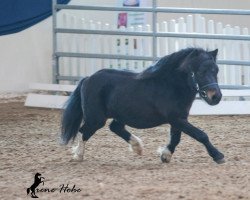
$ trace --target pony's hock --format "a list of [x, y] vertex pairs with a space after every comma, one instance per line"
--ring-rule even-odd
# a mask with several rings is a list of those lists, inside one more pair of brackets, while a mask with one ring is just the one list
[[[125, 125], [135, 128], [142, 129], [155, 127], [164, 124], [170, 124], [171, 128], [171, 138], [169, 143], [162, 153], [161, 158], [163, 162], [169, 162], [180, 140], [182, 132], [188, 135], [203, 144], [211, 157], [218, 163], [223, 163], [223, 154], [216, 149], [210, 141], [206, 133], [197, 128], [188, 122], [189, 112], [197, 93], [210, 105], [214, 105], [218, 104], [221, 98], [221, 92], [217, 82], [218, 67], [216, 63], [216, 58], [218, 50], [211, 51], [207, 51], [197, 48], [187, 48], [162, 58], [152, 66], [140, 73], [107, 69], [100, 70], [91, 76], [81, 80], [67, 102], [62, 119], [62, 132], [61, 137], [65, 144], [76, 137], [79, 131], [82, 133], [82, 141], [85, 143], [94, 135], [96, 131], [104, 126], [107, 119], [111, 118], [115, 119], [110, 123], [110, 130], [130, 144], [135, 152], [140, 155], [142, 151], [140, 140], [125, 129]], [[84, 147], [78, 151], [77, 155], [83, 155]]]

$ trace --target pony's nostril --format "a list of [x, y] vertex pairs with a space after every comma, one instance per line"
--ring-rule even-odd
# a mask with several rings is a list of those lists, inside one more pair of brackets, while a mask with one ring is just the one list
[[221, 95], [217, 94], [216, 94], [212, 96], [211, 100], [214, 102], [219, 102], [221, 99]]
[[212, 101], [216, 101], [218, 99], [217, 95], [213, 95], [212, 97]]

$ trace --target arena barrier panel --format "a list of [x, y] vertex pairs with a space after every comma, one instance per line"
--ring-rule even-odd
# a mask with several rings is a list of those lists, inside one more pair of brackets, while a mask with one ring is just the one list
[[[90, 75], [103, 68], [125, 69], [139, 72], [143, 70], [160, 57], [190, 46], [200, 47], [210, 49], [219, 48], [218, 62], [220, 69], [218, 77], [220, 86], [226, 91], [231, 90], [223, 99], [228, 101], [225, 109], [230, 110], [230, 105], [238, 106], [241, 103], [248, 105], [250, 89], [250, 37], [248, 28], [228, 25], [203, 17], [203, 14], [242, 15], [250, 16], [250, 10], [212, 9], [176, 8], [172, 7], [168, 8], [157, 7], [157, 0], [152, 0], [152, 7], [137, 8], [133, 7], [123, 7], [60, 5], [54, 0], [53, 5], [53, 81], [55, 83], [75, 84], [81, 77]], [[144, 25], [117, 28], [114, 24], [109, 24], [104, 21], [87, 20], [78, 16], [71, 15], [66, 12], [56, 13], [58, 9], [66, 10], [70, 10], [121, 11], [146, 12], [152, 14], [152, 23]], [[158, 22], [157, 17], [157, 13], [172, 13], [187, 14], [189, 15], [166, 21]], [[245, 110], [234, 112], [220, 110], [220, 113], [239, 113], [246, 114]], [[245, 108], [250, 115], [250, 107]], [[215, 114], [219, 114], [216, 110], [211, 108]], [[196, 110], [190, 112], [196, 114]], [[223, 100], [220, 105], [225, 104]], [[230, 99], [234, 100], [229, 104]], [[239, 100], [245, 100], [244, 103]]]

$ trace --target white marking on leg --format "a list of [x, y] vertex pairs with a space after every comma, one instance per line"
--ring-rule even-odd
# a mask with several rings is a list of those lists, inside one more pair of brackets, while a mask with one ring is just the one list
[[[169, 163], [171, 159], [172, 155], [171, 151], [169, 150], [167, 146], [163, 147], [159, 147], [157, 151], [160, 155], [161, 157], [162, 162], [164, 162]], [[171, 134], [169, 129], [168, 132], [168, 137], [169, 135], [168, 140], [168, 144], [172, 143], [171, 142]]]
[[130, 141], [129, 139], [130, 149], [131, 149], [139, 155], [142, 155], [143, 146], [142, 142], [140, 138], [132, 134], [131, 133]]
[[84, 140], [78, 138], [78, 143], [77, 145], [72, 147], [73, 158], [72, 161], [83, 161], [84, 154], [86, 141], [82, 141]]
[[168, 133], [168, 144], [172, 143], [171, 142], [171, 132], [169, 127], [167, 131]]
[[164, 162], [169, 163], [171, 159], [172, 155], [171, 151], [166, 147], [159, 147], [157, 151], [160, 155], [161, 157], [162, 162]]

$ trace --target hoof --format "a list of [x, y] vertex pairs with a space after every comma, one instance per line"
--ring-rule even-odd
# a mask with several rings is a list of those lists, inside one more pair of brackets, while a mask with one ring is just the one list
[[83, 162], [83, 159], [81, 158], [75, 159], [77, 158], [73, 158], [69, 161], [72, 162]]
[[135, 144], [131, 144], [132, 151], [133, 151], [137, 154], [141, 156], [142, 154], [142, 148], [140, 144], [138, 143], [133, 143]]
[[74, 154], [71, 160], [69, 161], [72, 162], [82, 162], [83, 160], [83, 155], [82, 154], [74, 153]]
[[130, 146], [132, 150], [133, 151], [139, 155], [142, 155], [143, 146], [141, 140], [137, 137], [133, 135], [132, 135], [129, 142]]
[[218, 164], [222, 164], [225, 163], [225, 159], [223, 157], [222, 159], [216, 160], [214, 161]]
[[213, 159], [217, 164], [221, 164], [225, 163], [224, 155], [221, 153], [220, 153], [216, 156], [217, 157]]
[[169, 163], [171, 161], [172, 153], [170, 152], [168, 148], [164, 149], [161, 153], [161, 161], [164, 163]]
[[83, 161], [84, 153], [85, 146], [85, 142], [79, 141], [77, 146], [73, 146], [72, 148], [73, 158], [69, 161], [74, 162], [81, 162]]

